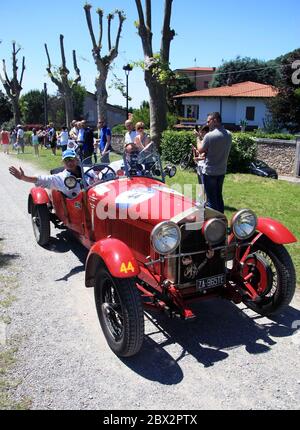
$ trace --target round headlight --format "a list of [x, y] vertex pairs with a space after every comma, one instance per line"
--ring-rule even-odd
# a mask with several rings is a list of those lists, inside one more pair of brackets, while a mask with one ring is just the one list
[[168, 221], [164, 221], [159, 224], [152, 230], [151, 237], [151, 242], [154, 249], [157, 253], [164, 255], [171, 253], [176, 250], [180, 242], [181, 238], [181, 233], [178, 225], [173, 222]]
[[224, 240], [226, 236], [226, 223], [221, 219], [217, 218], [213, 218], [206, 222], [203, 226], [203, 233], [205, 238], [207, 242], [213, 245], [217, 244]]
[[252, 236], [256, 229], [257, 225], [257, 217], [253, 211], [247, 209], [243, 209], [238, 212], [233, 216], [232, 221], [232, 229], [234, 234], [238, 239], [243, 240], [247, 239]]

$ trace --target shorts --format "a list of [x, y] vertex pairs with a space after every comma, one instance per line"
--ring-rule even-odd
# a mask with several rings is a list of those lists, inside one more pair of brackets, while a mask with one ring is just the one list
[[50, 148], [56, 148], [57, 146], [57, 141], [52, 141], [48, 142], [50, 143]]

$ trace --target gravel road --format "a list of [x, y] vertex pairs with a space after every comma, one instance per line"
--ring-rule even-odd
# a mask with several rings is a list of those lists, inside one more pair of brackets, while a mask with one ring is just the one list
[[[8, 174], [8, 167], [16, 160], [0, 153], [1, 184], [0, 189], [0, 237], [5, 253], [18, 255], [14, 263], [17, 268], [19, 286], [15, 293], [17, 299], [8, 311], [13, 322], [7, 327], [8, 338], [18, 337], [20, 341], [13, 377], [21, 381], [14, 393], [15, 400], [28, 396], [32, 401], [32, 409], [127, 409], [174, 409], [299, 409], [300, 405], [300, 332], [292, 328], [293, 322], [300, 319], [300, 297], [299, 292], [285, 314], [272, 319], [260, 317], [242, 306], [238, 307], [226, 301], [218, 300], [201, 303], [197, 307], [199, 318], [192, 323], [169, 319], [160, 314], [145, 315], [146, 331], [143, 348], [140, 354], [134, 358], [121, 360], [112, 353], [106, 343], [98, 322], [94, 304], [93, 291], [84, 287], [84, 263], [87, 251], [67, 233], [52, 228], [52, 238], [50, 246], [46, 249], [38, 246], [35, 242], [27, 209], [27, 195], [31, 185], [18, 181]], [[24, 162], [25, 173], [32, 174], [37, 172], [36, 168]]]

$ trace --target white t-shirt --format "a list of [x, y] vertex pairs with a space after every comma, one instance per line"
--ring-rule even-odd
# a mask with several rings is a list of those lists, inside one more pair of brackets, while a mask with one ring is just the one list
[[60, 135], [60, 145], [67, 145], [68, 143], [69, 136], [68, 131], [62, 131]]
[[17, 138], [22, 139], [23, 139], [24, 135], [24, 130], [22, 129], [18, 129], [17, 134]]
[[134, 130], [130, 131], [132, 132], [126, 132], [125, 137], [125, 146], [129, 144], [134, 143], [134, 140], [137, 135], [137, 132]]

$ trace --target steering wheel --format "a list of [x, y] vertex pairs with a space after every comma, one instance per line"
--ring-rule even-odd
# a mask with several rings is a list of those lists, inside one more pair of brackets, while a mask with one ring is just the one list
[[100, 171], [101, 173], [101, 179], [100, 177], [98, 178], [102, 181], [106, 181], [114, 179], [117, 177], [116, 173], [109, 165], [103, 164], [100, 164], [90, 167], [88, 170], [84, 171], [84, 175], [90, 178], [95, 179], [93, 176], [88, 174], [91, 171], [99, 175]]

